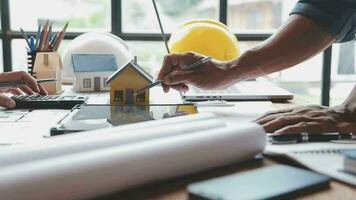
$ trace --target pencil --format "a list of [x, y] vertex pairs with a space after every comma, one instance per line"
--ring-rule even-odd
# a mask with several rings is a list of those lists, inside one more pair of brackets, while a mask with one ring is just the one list
[[[204, 58], [191, 64], [181, 70], [186, 71], [196, 68], [209, 61], [213, 58], [209, 57], [205, 57], [207, 58]], [[137, 95], [138, 95], [149, 89], [162, 83], [164, 82], [160, 80], [156, 81], [154, 83], [150, 84], [147, 86], [139, 90], [134, 94]]]
[[69, 21], [65, 24], [65, 25], [63, 29], [58, 35], [55, 42], [54, 41], [53, 47], [53, 51], [56, 51], [60, 45], [65, 35], [67, 27], [68, 27]]
[[[20, 80], [16, 81], [2, 82], [0, 82], [0, 88], [13, 88], [23, 86], [27, 84], [24, 81]], [[53, 82], [58, 81], [55, 79], [41, 79], [37, 80], [37, 83], [40, 84], [40, 83]]]
[[49, 28], [47, 35], [47, 37], [45, 43], [44, 51], [49, 51], [49, 44], [52, 34], [52, 23], [50, 23]]
[[38, 27], [38, 29], [36, 35], [36, 39], [35, 48], [37, 52], [38, 48], [38, 47], [40, 39], [41, 23]]
[[47, 20], [44, 26], [42, 31], [41, 40], [39, 46], [39, 51], [44, 51], [46, 40], [47, 42], [48, 32], [49, 20]]

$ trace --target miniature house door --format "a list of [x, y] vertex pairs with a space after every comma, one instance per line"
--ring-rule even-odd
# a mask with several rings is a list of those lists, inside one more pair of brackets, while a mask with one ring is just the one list
[[94, 90], [95, 92], [99, 92], [100, 90], [100, 85], [101, 81], [100, 77], [94, 77]]
[[126, 89], [125, 94], [126, 105], [127, 104], [134, 104], [134, 90], [132, 89]]

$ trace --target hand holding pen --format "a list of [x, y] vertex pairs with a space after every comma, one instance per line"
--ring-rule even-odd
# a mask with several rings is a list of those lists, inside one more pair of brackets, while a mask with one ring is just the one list
[[[199, 67], [200, 67], [211, 60], [213, 58], [209, 57], [205, 57], [190, 64], [181, 69], [182, 71], [186, 71], [193, 70]], [[139, 90], [135, 93], [136, 95], [140, 94], [149, 89], [155, 86], [162, 84], [164, 82], [161, 80], [159, 80]]]
[[198, 60], [204, 59], [205, 57], [196, 53], [188, 52], [189, 53], [177, 54], [173, 54], [167, 55], [158, 76], [158, 80], [162, 80], [163, 82], [162, 87], [163, 85], [164, 92], [168, 92], [170, 88], [172, 88], [181, 92], [185, 92], [189, 90], [189, 88], [187, 84], [191, 84], [202, 89], [208, 89], [223, 88], [229, 86], [231, 83], [227, 77], [229, 77], [228, 70], [225, 66], [225, 64], [212, 59], [196, 68], [191, 70], [182, 70], [191, 63]]

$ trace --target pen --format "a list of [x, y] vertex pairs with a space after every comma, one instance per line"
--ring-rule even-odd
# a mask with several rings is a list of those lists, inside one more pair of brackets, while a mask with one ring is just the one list
[[278, 134], [268, 134], [269, 138], [272, 143], [291, 143], [312, 142], [326, 142], [336, 140], [354, 140], [356, 139], [356, 135], [352, 133], [343, 134], [341, 133], [328, 133], [316, 134], [302, 133], [300, 134], [282, 134], [284, 135]]
[[36, 41], [35, 46], [36, 52], [38, 49], [38, 47], [41, 35], [40, 37], [41, 25], [41, 23], [38, 27], [38, 29], [36, 35]]
[[166, 39], [163, 27], [159, 13], [157, 7], [155, 0], [152, 0], [152, 1], [154, 8], [155, 12], [159, 25], [161, 31], [161, 35], [164, 42], [167, 53], [170, 54], [170, 50], [168, 44], [167, 39]]
[[[211, 60], [213, 58], [209, 57], [205, 57], [207, 58], [204, 58], [191, 64], [184, 68], [183, 67], [183, 71], [187, 71], [198, 67], [203, 64]], [[158, 80], [158, 81], [153, 82], [155, 83], [150, 84], [147, 86], [139, 90], [134, 94], [137, 95], [138, 95], [151, 88], [160, 84], [162, 84], [163, 81], [162, 80]]]
[[53, 35], [50, 41], [50, 48], [54, 49], [53, 48], [53, 45], [55, 40], [56, 40], [58, 33], [53, 33]]
[[30, 49], [32, 52], [36, 51], [35, 43], [35, 39], [32, 35], [30, 38]]
[[30, 49], [31, 49], [31, 47], [28, 36], [27, 35], [21, 27], [20, 29], [21, 33], [27, 44]]
[[[18, 87], [26, 85], [26, 83], [24, 81], [20, 80], [16, 81], [2, 82], [0, 82], [0, 88], [9, 88]], [[54, 82], [57, 80], [55, 79], [41, 79], [37, 80], [37, 82], [38, 84], [48, 82]]]

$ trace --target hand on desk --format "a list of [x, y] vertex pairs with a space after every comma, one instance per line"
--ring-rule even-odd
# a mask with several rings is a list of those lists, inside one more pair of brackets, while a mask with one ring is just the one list
[[269, 112], [264, 115], [256, 120], [256, 122], [263, 126], [263, 127], [267, 133], [289, 134], [306, 132], [309, 133], [321, 133], [334, 132], [347, 133], [356, 132], [356, 119], [355, 114], [350, 113], [346, 108], [342, 106], [336, 107], [331, 108], [322, 106], [314, 105], [307, 106], [303, 106], [290, 109], [286, 109], [282, 110]]
[[182, 92], [185, 92], [189, 90], [187, 84], [191, 84], [202, 89], [210, 89], [223, 88], [227, 87], [231, 84], [233, 80], [229, 75], [227, 65], [228, 64], [214, 60], [209, 61], [194, 69], [186, 71], [182, 71], [183, 68], [194, 62], [201, 60], [205, 57], [196, 53], [190, 52], [189, 53], [179, 54], [171, 54], [166, 56], [164, 60], [162, 69], [160, 71], [157, 79], [163, 81], [163, 88], [165, 92], [168, 92], [170, 88], [172, 88]]
[[31, 76], [27, 73], [22, 71], [18, 71], [16, 72], [12, 72], [0, 73], [0, 82], [4, 82], [15, 81], [21, 80], [26, 83], [26, 86], [22, 86], [18, 88], [2, 89], [0, 89], [0, 106], [2, 106], [8, 108], [14, 108], [16, 105], [15, 101], [14, 101], [3, 93], [10, 93], [14, 95], [21, 95], [24, 93], [30, 95], [41, 94], [46, 95], [47, 93], [46, 91], [41, 85], [37, 84], [36, 80]]

